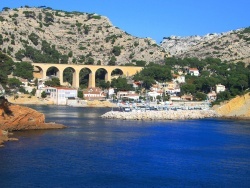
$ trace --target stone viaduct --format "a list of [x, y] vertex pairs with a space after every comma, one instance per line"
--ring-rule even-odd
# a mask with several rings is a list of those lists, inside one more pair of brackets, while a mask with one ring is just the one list
[[33, 74], [35, 78], [40, 78], [44, 79], [47, 77], [47, 73], [48, 69], [53, 67], [57, 69], [57, 71], [56, 75], [60, 80], [60, 84], [63, 84], [63, 73], [66, 68], [71, 68], [72, 71], [73, 69], [73, 81], [72, 86], [76, 88], [79, 88], [79, 83], [80, 71], [83, 69], [87, 69], [90, 71], [89, 76], [89, 82], [88, 87], [95, 87], [95, 75], [97, 70], [99, 69], [103, 69], [106, 71], [105, 80], [106, 81], [111, 81], [111, 73], [115, 70], [117, 69], [121, 71], [124, 76], [131, 76], [139, 72], [143, 69], [143, 67], [127, 66], [114, 66], [94, 65], [89, 65], [69, 64], [59, 64], [39, 63], [32, 63], [34, 70]]

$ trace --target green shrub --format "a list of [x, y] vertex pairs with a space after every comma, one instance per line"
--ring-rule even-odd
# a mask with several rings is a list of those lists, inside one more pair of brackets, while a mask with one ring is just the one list
[[32, 32], [28, 37], [35, 46], [39, 45], [38, 44], [39, 36]]
[[3, 22], [5, 20], [1, 15], [0, 17], [0, 21]]

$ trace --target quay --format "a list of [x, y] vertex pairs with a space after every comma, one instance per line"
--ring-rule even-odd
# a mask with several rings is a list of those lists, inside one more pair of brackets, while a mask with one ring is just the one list
[[211, 110], [163, 110], [159, 111], [132, 111], [128, 112], [116, 111], [110, 111], [106, 113], [101, 116], [102, 118], [111, 119], [133, 120], [177, 120], [194, 119], [213, 118], [220, 117], [215, 111]]

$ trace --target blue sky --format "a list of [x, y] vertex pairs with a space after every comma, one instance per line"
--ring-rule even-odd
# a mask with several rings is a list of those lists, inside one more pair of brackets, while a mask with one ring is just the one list
[[205, 35], [209, 33], [219, 33], [250, 26], [250, 18], [249, 14], [250, 4], [250, 0], [0, 0], [0, 8], [6, 7], [13, 8], [18, 8], [27, 5], [31, 7], [44, 5], [57, 10], [76, 11], [91, 13], [96, 13], [108, 17], [113, 25], [134, 36], [139, 37], [149, 37], [155, 40], [159, 43], [166, 37], [173, 35], [182, 36], [201, 35]]

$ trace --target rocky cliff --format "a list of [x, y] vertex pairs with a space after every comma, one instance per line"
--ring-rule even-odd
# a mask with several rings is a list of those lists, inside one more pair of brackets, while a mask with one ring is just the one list
[[197, 36], [179, 37], [177, 36], [165, 37], [161, 43], [161, 46], [172, 56], [181, 58], [188, 57], [194, 57], [201, 58], [210, 57], [217, 58], [231, 62], [243, 61], [249, 64], [250, 60], [250, 27], [244, 28], [236, 30], [223, 33], [218, 33], [208, 34], [204, 36]]
[[132, 36], [126, 32], [112, 25], [111, 21], [107, 17], [95, 14], [79, 12], [70, 12], [55, 10], [48, 8], [34, 8], [25, 7], [14, 9], [5, 8], [0, 14], [0, 48], [14, 59], [21, 61], [43, 62], [58, 63], [96, 64], [107, 65], [111, 59], [118, 65], [130, 63], [134, 63], [134, 60], [150, 62], [162, 62], [166, 54], [163, 48], [157, 45], [155, 41], [149, 38], [140, 38]]
[[231, 100], [224, 103], [225, 104], [217, 105], [213, 107], [215, 111], [222, 116], [232, 118], [237, 118], [250, 119], [250, 93], [248, 93], [242, 96], [238, 96]]
[[2, 142], [8, 140], [8, 132], [21, 130], [48, 129], [55, 129], [64, 128], [65, 126], [60, 124], [52, 123], [46, 123], [45, 120], [45, 115], [35, 110], [30, 108], [12, 104], [2, 97], [0, 99], [0, 145], [2, 145]]
[[131, 63], [135, 64], [136, 61], [163, 63], [166, 56], [185, 57], [193, 57], [204, 58], [208, 57], [219, 58], [231, 62], [243, 61], [247, 63], [250, 62], [250, 28], [244, 28], [219, 34], [215, 33], [202, 36], [197, 36], [181, 37], [175, 36], [165, 37], [159, 46], [154, 39], [148, 38], [140, 38], [131, 35], [117, 27], [113, 26], [111, 22], [107, 17], [93, 13], [75, 12], [70, 12], [48, 8], [33, 8], [25, 6], [20, 8], [10, 9], [5, 7], [0, 14], [0, 50], [9, 55], [15, 60], [20, 61], [45, 62], [52, 63], [98, 64], [106, 65], [112, 62], [113, 64], [120, 65]]

